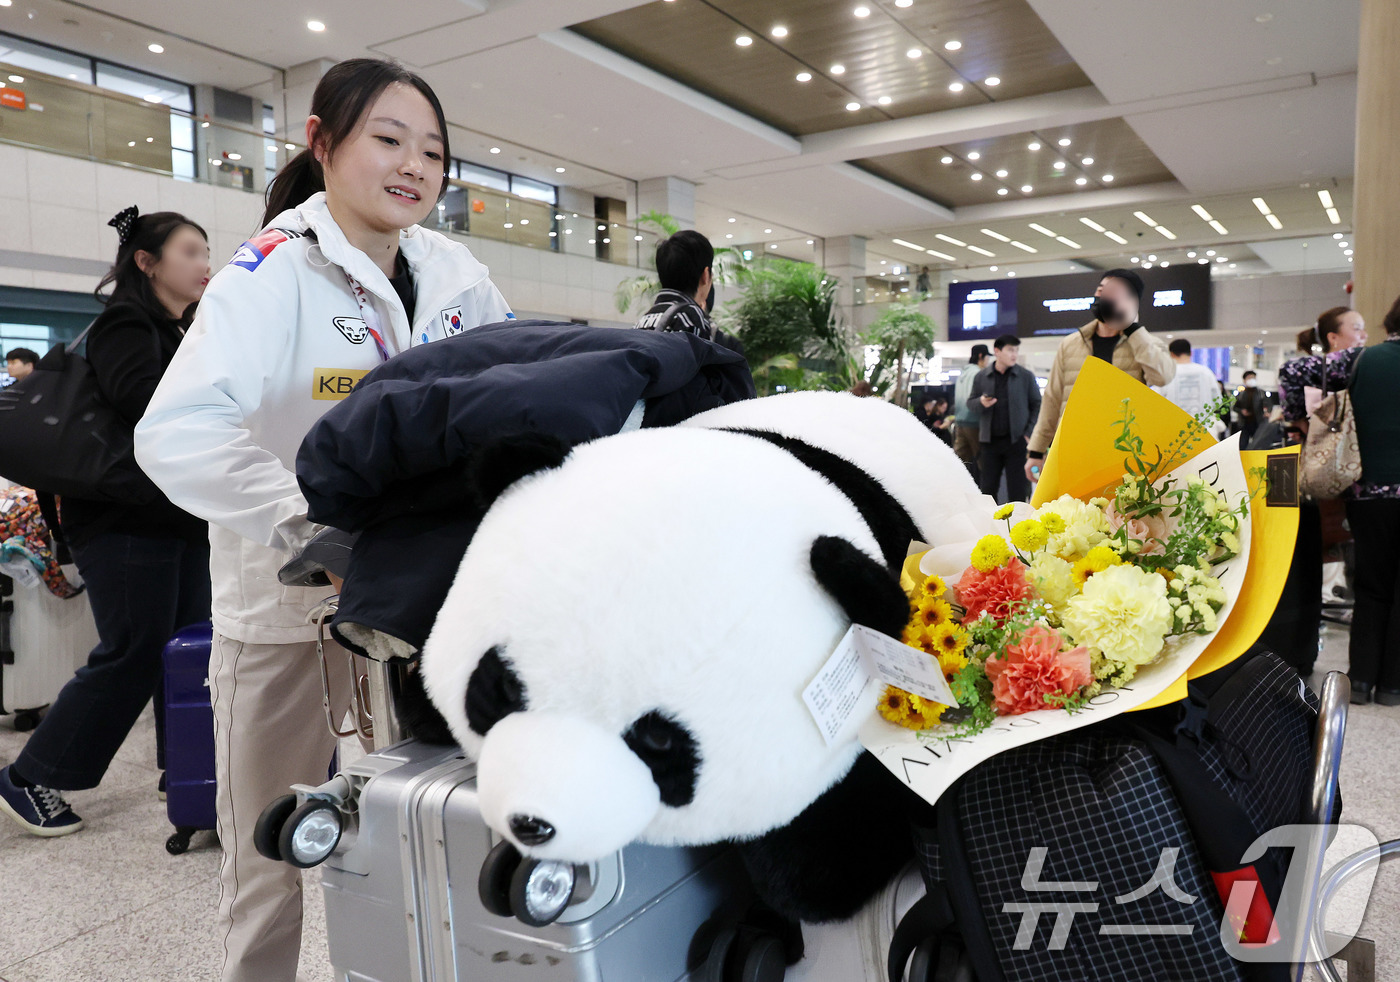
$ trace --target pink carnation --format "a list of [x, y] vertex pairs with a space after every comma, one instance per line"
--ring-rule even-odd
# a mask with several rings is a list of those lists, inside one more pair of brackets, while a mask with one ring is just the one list
[[989, 657], [985, 663], [985, 670], [993, 685], [993, 696], [998, 714], [1009, 715], [1049, 708], [1044, 698], [1047, 694], [1056, 693], [1068, 696], [1092, 681], [1088, 648], [1081, 647], [1062, 652], [1063, 640], [1058, 631], [1037, 625], [1027, 630], [1018, 644], [1008, 646], [1004, 657]]
[[1000, 624], [1011, 615], [1014, 604], [1031, 599], [1032, 590], [1026, 576], [1027, 568], [1019, 559], [1013, 557], [1007, 565], [985, 572], [969, 566], [955, 586], [957, 600], [966, 610], [964, 622], [969, 624], [978, 619], [983, 612], [987, 612]]
[[1165, 543], [1169, 536], [1167, 521], [1163, 513], [1142, 518], [1122, 516], [1116, 509], [1116, 503], [1111, 502], [1105, 512], [1111, 531], [1116, 532], [1126, 524], [1129, 537], [1144, 542], [1140, 555], [1144, 556], [1162, 554], [1165, 550]]

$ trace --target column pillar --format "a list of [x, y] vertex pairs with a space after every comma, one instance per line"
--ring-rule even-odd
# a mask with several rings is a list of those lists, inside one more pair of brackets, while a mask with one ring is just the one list
[[637, 185], [637, 214], [641, 215], [654, 211], [669, 215], [677, 221], [682, 229], [695, 228], [695, 184], [678, 177], [666, 176], [640, 180]]
[[1364, 316], [1371, 342], [1385, 338], [1382, 320], [1400, 292], [1400, 155], [1394, 151], [1400, 143], [1400, 74], [1394, 71], [1394, 53], [1400, 49], [1400, 4], [1392, 0], [1361, 0], [1353, 219], [1353, 306]]
[[275, 97], [272, 101], [278, 138], [301, 145], [305, 142], [305, 122], [310, 113], [310, 107], [313, 93], [322, 76], [337, 63], [332, 59], [316, 59], [287, 68], [275, 82]]
[[837, 277], [841, 281], [836, 300], [848, 329], [854, 331], [856, 323], [856, 308], [865, 304], [866, 249], [867, 239], [861, 236], [848, 235], [824, 239], [823, 265], [827, 274]]

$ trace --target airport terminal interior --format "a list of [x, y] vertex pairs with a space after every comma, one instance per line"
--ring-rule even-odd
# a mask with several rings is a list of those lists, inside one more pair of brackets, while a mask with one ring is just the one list
[[[1400, 976], [1400, 441], [1400, 1], [1388, 0], [588, 0], [247, 0], [237, 5], [136, 0], [0, 0], [0, 866], [0, 982], [514, 982], [910, 982], [1064, 980], [1374, 982]], [[1189, 906], [1189, 924], [1145, 923]]]

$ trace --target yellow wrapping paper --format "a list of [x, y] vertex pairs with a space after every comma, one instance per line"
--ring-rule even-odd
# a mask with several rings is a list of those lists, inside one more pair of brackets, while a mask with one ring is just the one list
[[[1151, 456], [1155, 447], [1167, 447], [1187, 427], [1190, 415], [1153, 390], [1098, 358], [1087, 360], [1071, 392], [1055, 438], [1043, 462], [1041, 478], [1031, 501], [1037, 507], [1066, 493], [1085, 500], [1118, 483], [1125, 472], [1124, 454], [1113, 447], [1124, 398], [1130, 399], [1135, 418], [1134, 430]], [[1288, 573], [1298, 526], [1298, 508], [1267, 505], [1261, 493], [1251, 505], [1251, 548], [1245, 579], [1234, 612], [1185, 674], [1156, 697], [1130, 711], [1164, 705], [1187, 697], [1187, 679], [1199, 677], [1230, 663], [1256, 642], [1277, 606]], [[1297, 447], [1274, 451], [1243, 451], [1240, 459], [1246, 472], [1263, 467], [1270, 454], [1297, 454]], [[922, 554], [907, 559], [900, 578], [907, 591], [922, 578], [917, 565]], [[1201, 435], [1189, 446], [1187, 458], [1216, 443], [1210, 435]]]

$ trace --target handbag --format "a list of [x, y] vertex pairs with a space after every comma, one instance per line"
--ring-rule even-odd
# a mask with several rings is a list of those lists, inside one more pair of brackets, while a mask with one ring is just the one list
[[[0, 391], [0, 473], [12, 482], [61, 497], [138, 504], [154, 501], [161, 493], [140, 468], [133, 453], [133, 427], [118, 415], [102, 394], [92, 364], [77, 352], [97, 321], [92, 322], [71, 344], [52, 347], [29, 375]], [[159, 356], [159, 338], [154, 338]]]
[[1339, 497], [1362, 476], [1362, 464], [1351, 397], [1349, 389], [1361, 360], [1360, 354], [1352, 368], [1347, 388], [1326, 395], [1311, 414], [1306, 441], [1301, 453], [1299, 486], [1302, 493], [1312, 500], [1320, 501]]

